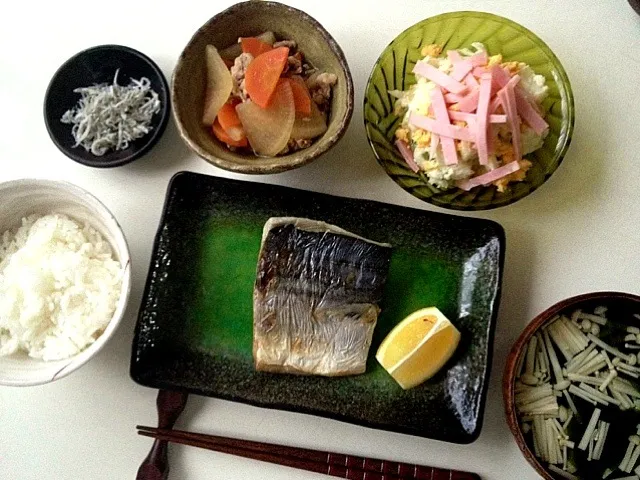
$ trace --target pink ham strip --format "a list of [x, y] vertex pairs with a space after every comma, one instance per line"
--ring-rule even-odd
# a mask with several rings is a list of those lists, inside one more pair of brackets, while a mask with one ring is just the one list
[[417, 173], [419, 171], [419, 167], [415, 162], [413, 153], [409, 146], [405, 141], [398, 139], [395, 143], [398, 149], [402, 155], [407, 164], [413, 172]]
[[454, 64], [458, 62], [462, 61], [462, 57], [460, 54], [457, 50], [448, 50], [447, 53], [448, 59]]
[[466, 191], [468, 191], [475, 187], [483, 185], [487, 185], [518, 171], [521, 167], [518, 161], [513, 161], [505, 165], [482, 175], [474, 177], [468, 180], [462, 181], [457, 183], [458, 187]]
[[493, 76], [492, 91], [496, 92], [500, 89], [505, 87], [510, 80], [510, 76], [501, 66], [497, 65], [493, 65], [490, 70]]
[[[437, 124], [444, 126], [450, 126], [450, 120], [444, 97], [441, 91], [437, 88], [431, 91], [431, 99]], [[458, 159], [457, 152], [454, 140], [452, 138], [444, 137], [441, 140], [442, 148], [446, 165], [454, 165], [458, 163]]]
[[[518, 115], [515, 92], [515, 89], [520, 80], [520, 76], [516, 74], [509, 80], [504, 88], [498, 92], [500, 100], [506, 111], [512, 133], [512, 142], [514, 150], [515, 160], [520, 160], [522, 155], [521, 152], [521, 140], [520, 121]], [[500, 92], [504, 91], [505, 93], [500, 96]]]
[[521, 94], [540, 114], [539, 108], [535, 102], [535, 98], [526, 90], [519, 86], [517, 87], [516, 88], [516, 94]]
[[484, 52], [479, 52], [469, 57], [469, 59], [474, 67], [478, 67], [487, 65], [488, 61], [488, 56], [486, 51], [482, 51]]
[[519, 82], [521, 78], [520, 76], [516, 74], [512, 77], [509, 80], [503, 88], [507, 87], [515, 89], [516, 86]]
[[516, 88], [515, 94], [516, 104], [518, 114], [522, 117], [523, 121], [529, 125], [538, 135], [542, 135], [548, 128], [548, 124], [543, 118]]
[[463, 96], [451, 93], [447, 93], [443, 95], [446, 103], [451, 104], [460, 102], [465, 97]]
[[479, 163], [482, 165], [488, 165], [488, 159], [487, 132], [489, 101], [490, 103], [491, 97], [492, 73], [483, 74], [480, 81], [480, 92], [477, 111], [476, 146], [478, 151]]
[[445, 73], [434, 67], [428, 63], [420, 60], [414, 67], [413, 72], [430, 80], [449, 91], [458, 94], [464, 92], [467, 88], [466, 86]]
[[465, 77], [464, 82], [468, 87], [480, 86], [477, 80], [473, 75], [474, 74], [469, 74]]
[[488, 73], [489, 70], [487, 68], [483, 67], [475, 67], [472, 72], [472, 73], [476, 78], [480, 78], [483, 74]]
[[473, 68], [473, 63], [468, 59], [463, 59], [458, 51], [454, 50], [447, 51], [447, 55], [453, 66], [453, 70], [451, 74], [451, 77], [460, 82]]
[[509, 121], [510, 129], [512, 133], [512, 142], [514, 150], [515, 160], [521, 160], [521, 135], [519, 122], [519, 118], [517, 115], [517, 111], [514, 87], [509, 84], [498, 92], [498, 96], [507, 114]]
[[479, 88], [474, 88], [471, 92], [462, 99], [458, 104], [460, 111], [465, 112], [473, 112], [477, 109], [478, 105], [479, 95]]
[[439, 144], [439, 141], [440, 137], [432, 132], [431, 136], [430, 147], [429, 153], [431, 158], [435, 158], [437, 154], [437, 148]]
[[[476, 115], [472, 113], [463, 112], [459, 111], [455, 111], [449, 110], [449, 116], [451, 120], [459, 121], [463, 121], [467, 122], [476, 120]], [[489, 123], [507, 123], [507, 115], [498, 115], [494, 114], [489, 116]]]
[[454, 80], [461, 81], [472, 71], [473, 65], [470, 60], [462, 60], [453, 64], [453, 70], [451, 76]]
[[490, 104], [489, 108], [489, 112], [493, 114], [494, 113], [496, 112], [498, 108], [501, 104], [500, 100], [498, 97], [494, 97]]
[[461, 127], [448, 124], [444, 124], [428, 117], [411, 113], [409, 119], [409, 123], [415, 126], [436, 134], [442, 136], [441, 143], [445, 138], [456, 139], [471, 142], [475, 142], [475, 133], [466, 127]]
[[[492, 125], [489, 123], [488, 127], [487, 146], [488, 154], [493, 154], [495, 149], [494, 141], [493, 140]], [[476, 126], [476, 115], [471, 115], [466, 121], [470, 130], [475, 132]]]

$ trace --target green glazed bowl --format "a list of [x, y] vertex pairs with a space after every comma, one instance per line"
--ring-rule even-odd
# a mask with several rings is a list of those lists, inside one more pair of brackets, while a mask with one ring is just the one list
[[[574, 101], [569, 80], [559, 60], [542, 40], [521, 25], [502, 17], [487, 13], [471, 11], [462, 11], [443, 14], [422, 21], [402, 32], [382, 53], [372, 71], [365, 91], [364, 104], [364, 121], [368, 139], [378, 161], [393, 180], [415, 197], [440, 207], [457, 210], [488, 210], [513, 203], [540, 187], [553, 173], [561, 162], [570, 144], [575, 122]], [[542, 148], [526, 156], [533, 164], [524, 181], [510, 184], [509, 190], [500, 194], [494, 186], [473, 188], [469, 193], [457, 188], [442, 190], [429, 184], [425, 174], [412, 172], [394, 146], [394, 133], [402, 118], [393, 113], [394, 99], [388, 94], [389, 90], [405, 90], [415, 83], [413, 67], [422, 57], [420, 52], [423, 46], [436, 43], [443, 46], [443, 51], [467, 47], [473, 42], [482, 42], [491, 54], [502, 54], [505, 61], [518, 61], [528, 63], [535, 72], [546, 77], [549, 93], [542, 106], [550, 129]]]

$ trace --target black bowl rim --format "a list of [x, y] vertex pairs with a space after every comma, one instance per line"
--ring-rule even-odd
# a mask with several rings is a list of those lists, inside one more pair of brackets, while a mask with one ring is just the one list
[[[355, 97], [353, 80], [347, 59], [340, 45], [326, 28], [316, 19], [302, 10], [280, 2], [272, 1], [260, 1], [259, 5], [265, 8], [283, 8], [294, 11], [316, 28], [327, 43], [343, 69], [347, 83], [346, 97], [347, 107], [345, 114], [339, 121], [339, 127], [336, 134], [328, 140], [325, 146], [312, 155], [304, 155], [296, 161], [275, 167], [270, 165], [246, 165], [233, 162], [217, 156], [207, 151], [194, 141], [182, 124], [178, 110], [173, 108], [173, 117], [181, 138], [188, 148], [209, 164], [234, 173], [251, 174], [276, 174], [295, 169], [308, 164], [327, 153], [331, 149], [342, 139], [348, 129], [354, 110]], [[182, 60], [195, 38], [208, 28], [220, 17], [224, 15], [236, 14], [251, 3], [254, 7], [258, 3], [254, 0], [247, 0], [235, 4], [219, 12], [202, 24], [190, 38], [180, 54], [172, 75], [171, 86], [171, 98], [175, 101], [175, 79], [182, 67]]]
[[477, 205], [472, 203], [468, 205], [460, 205], [439, 201], [431, 196], [427, 198], [418, 197], [407, 187], [398, 183], [386, 170], [383, 162], [378, 155], [376, 148], [371, 139], [368, 123], [364, 114], [364, 109], [367, 103], [367, 93], [375, 70], [385, 52], [395, 43], [397, 39], [411, 29], [424, 22], [456, 15], [479, 14], [494, 18], [500, 21], [506, 21], [530, 35], [546, 47], [552, 60], [556, 62], [562, 78], [562, 82], [557, 82], [561, 90], [565, 90], [568, 110], [575, 112], [575, 102], [569, 78], [560, 60], [546, 42], [530, 29], [511, 19], [489, 12], [477, 10], [462, 10], [443, 13], [423, 19], [406, 28], [392, 39], [382, 51], [373, 66], [364, 89], [363, 103], [363, 119], [367, 140], [377, 162], [396, 184], [416, 198], [420, 200], [445, 209], [461, 211], [482, 211], [491, 210], [511, 205], [528, 196], [545, 184], [563, 162], [572, 140], [575, 127], [575, 114], [570, 116], [566, 134], [559, 139], [559, 145], [556, 149], [557, 164], [553, 171], [545, 175], [542, 183], [532, 188], [524, 195], [517, 198], [511, 197], [505, 202], [483, 205]]
[[[127, 46], [115, 44], [105, 44], [88, 48], [77, 53], [68, 59], [56, 70], [49, 83], [44, 97], [43, 108], [44, 119], [47, 131], [51, 139], [58, 149], [69, 158], [83, 165], [98, 168], [110, 168], [125, 165], [141, 157], [150, 151], [155, 144], [160, 140], [168, 124], [171, 98], [169, 85], [161, 69], [151, 58], [139, 51]], [[109, 161], [109, 153], [95, 160], [88, 160], [78, 155], [72, 150], [63, 145], [53, 133], [47, 114], [47, 101], [51, 94], [52, 86], [58, 75], [68, 67], [70, 63], [85, 55], [103, 50], [118, 52], [124, 52], [134, 55], [153, 69], [163, 87], [164, 93], [160, 114], [161, 118], [157, 128], [153, 130], [148, 138], [147, 142], [130, 155], [115, 161]]]

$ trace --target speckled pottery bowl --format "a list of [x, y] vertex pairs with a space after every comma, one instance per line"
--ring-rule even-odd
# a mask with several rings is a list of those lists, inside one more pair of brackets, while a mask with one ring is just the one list
[[[181, 136], [190, 149], [211, 164], [230, 171], [249, 174], [267, 174], [281, 172], [299, 167], [309, 163], [326, 152], [338, 142], [345, 132], [352, 115], [354, 94], [351, 74], [342, 50], [330, 34], [314, 19], [302, 11], [276, 2], [262, 1], [248, 1], [235, 5], [213, 17], [197, 31], [186, 46], [179, 59], [173, 75], [171, 91], [175, 119]], [[209, 43], [219, 49], [223, 49], [237, 42], [239, 36], [254, 36], [266, 31], [273, 31], [277, 38], [295, 40], [311, 64], [323, 71], [335, 73], [339, 78], [332, 90], [332, 100], [327, 132], [315, 141], [309, 148], [285, 155], [267, 158], [231, 151], [213, 136], [211, 130], [201, 123], [206, 81], [205, 48]]]
[[[506, 18], [483, 12], [463, 11], [443, 14], [422, 21], [409, 28], [396, 37], [382, 53], [372, 70], [365, 92], [364, 105], [364, 121], [369, 142], [379, 163], [396, 183], [416, 197], [439, 207], [458, 210], [487, 210], [507, 205], [525, 197], [542, 185], [553, 173], [562, 161], [570, 143], [574, 125], [574, 101], [568, 77], [559, 60], [542, 40], [526, 28]], [[423, 46], [435, 43], [443, 46], [443, 50], [469, 47], [472, 42], [483, 42], [491, 55], [501, 53], [506, 61], [520, 61], [529, 64], [537, 73], [545, 76], [549, 87], [549, 94], [542, 105], [550, 130], [542, 148], [527, 156], [534, 163], [524, 181], [512, 184], [507, 192], [499, 193], [495, 187], [477, 187], [468, 192], [457, 188], [442, 190], [429, 184], [425, 175], [414, 173], [407, 165], [394, 145], [394, 133], [402, 118], [393, 113], [394, 99], [388, 94], [388, 90], [407, 90], [414, 82], [413, 67], [422, 57], [420, 52]]]

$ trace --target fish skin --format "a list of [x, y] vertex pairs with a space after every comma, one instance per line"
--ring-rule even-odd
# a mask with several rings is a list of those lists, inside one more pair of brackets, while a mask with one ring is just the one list
[[370, 241], [334, 226], [313, 220], [293, 218], [275, 218], [268, 221], [264, 229], [254, 292], [254, 340], [253, 351], [256, 370], [272, 372], [337, 376], [364, 373], [373, 332], [376, 324], [391, 257], [391, 246]]

